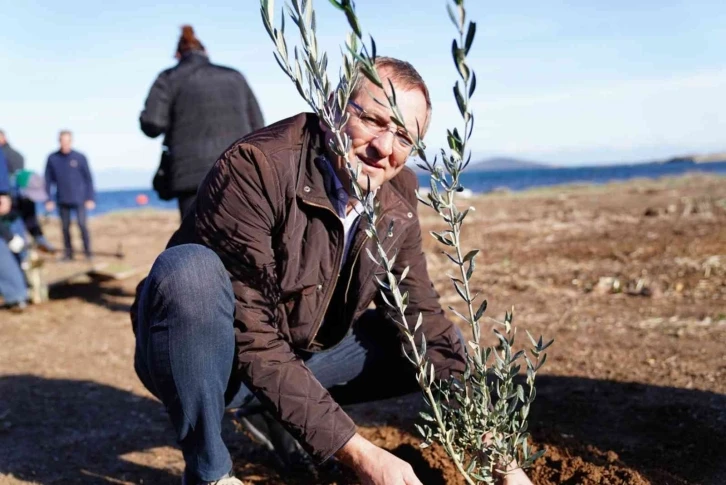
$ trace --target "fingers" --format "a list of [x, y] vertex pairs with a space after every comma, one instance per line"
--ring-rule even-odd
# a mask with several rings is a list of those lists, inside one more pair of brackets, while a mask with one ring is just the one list
[[404, 476], [404, 484], [407, 485], [423, 485], [421, 481], [418, 479], [410, 465], [407, 467], [407, 471]]
[[507, 472], [505, 476], [503, 481], [504, 485], [532, 485], [532, 483], [524, 472], [521, 468], [515, 470]]
[[0, 215], [4, 215], [10, 212], [12, 205], [10, 197], [5, 195], [0, 195]]
[[404, 483], [406, 484], [404, 485], [423, 485], [421, 481], [419, 481], [417, 477], [414, 475], [413, 475], [410, 477], [405, 479]]

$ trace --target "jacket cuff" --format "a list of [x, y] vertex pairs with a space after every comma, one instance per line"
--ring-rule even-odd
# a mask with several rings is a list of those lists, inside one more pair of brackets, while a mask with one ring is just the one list
[[352, 422], [352, 426], [343, 433], [341, 433], [339, 439], [333, 442], [333, 444], [330, 449], [319, 455], [315, 457], [315, 464], [319, 465], [325, 462], [341, 449], [356, 433], [357, 429], [356, 425]]

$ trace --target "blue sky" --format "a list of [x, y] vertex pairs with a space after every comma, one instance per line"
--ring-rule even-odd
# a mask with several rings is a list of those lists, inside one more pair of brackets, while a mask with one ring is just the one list
[[[480, 82], [473, 103], [477, 121], [472, 148], [476, 157], [512, 156], [567, 165], [643, 160], [686, 153], [726, 150], [726, 56], [726, 4], [723, 0], [657, 1], [590, 0], [501, 2], [469, 0], [470, 18], [478, 23], [478, 34], [470, 60]], [[268, 123], [307, 109], [272, 57], [272, 45], [261, 24], [257, 0], [159, 1], [92, 2], [83, 0], [3, 2], [0, 37], [0, 126], [25, 157], [30, 168], [42, 169], [48, 153], [55, 149], [58, 129], [73, 129], [77, 148], [87, 154], [95, 173], [104, 174], [102, 185], [146, 186], [158, 161], [161, 139], [146, 139], [138, 129], [138, 116], [149, 88], [159, 71], [174, 64], [172, 57], [181, 24], [191, 23], [214, 61], [242, 70], [259, 99]], [[426, 142], [432, 147], [443, 145], [445, 128], [460, 124], [451, 93], [454, 71], [449, 52], [453, 32], [442, 0], [357, 0], [358, 11], [364, 29], [375, 36], [380, 53], [410, 60], [419, 70], [431, 88], [435, 116]], [[327, 1], [316, 0], [320, 41], [333, 60], [331, 74], [337, 73], [339, 47], [348, 26]], [[119, 170], [138, 170], [138, 184], [109, 176]]]

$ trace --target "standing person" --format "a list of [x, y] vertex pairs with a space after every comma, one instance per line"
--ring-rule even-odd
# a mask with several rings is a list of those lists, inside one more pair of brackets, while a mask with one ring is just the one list
[[[165, 404], [179, 439], [186, 465], [184, 479], [187, 484], [241, 484], [231, 474], [232, 462], [220, 432], [225, 407], [238, 407], [245, 426], [290, 468], [305, 460], [300, 445], [318, 464], [334, 456], [354, 469], [365, 485], [421, 485], [409, 464], [363, 438], [340, 404], [376, 400], [418, 391], [413, 367], [400, 350], [406, 339], [399, 334], [394, 314], [386, 306], [375, 277], [379, 267], [366, 256], [366, 249], [376, 253], [359, 218], [360, 205], [350, 194], [350, 178], [343, 159], [330, 151], [331, 136], [316, 115], [303, 113], [260, 130], [236, 142], [222, 154], [200, 186], [197, 200], [139, 288], [131, 313], [136, 339], [135, 369], [142, 383]], [[428, 273], [417, 212], [416, 174], [405, 165], [413, 146], [408, 134], [390, 122], [391, 110], [372, 99], [386, 99], [382, 92], [361, 75], [346, 110], [351, 119], [344, 128], [351, 140], [350, 160], [361, 168], [359, 184], [373, 191], [380, 207], [379, 233], [394, 228], [382, 243], [387, 254], [397, 254], [393, 272], [398, 275], [410, 268], [399, 289], [410, 294], [406, 314], [410, 323], [422, 315], [421, 333], [427, 341], [428, 356], [441, 380], [464, 371], [463, 336], [444, 314]], [[428, 89], [416, 70], [409, 63], [389, 58], [377, 58], [376, 67], [385, 87], [392, 81], [407, 129], [427, 128], [431, 115]], [[506, 474], [505, 484], [532, 485], [521, 470]]]
[[22, 248], [22, 244], [16, 249], [12, 248], [12, 244], [17, 242], [17, 238], [2, 219], [9, 214], [12, 208], [10, 193], [11, 189], [7, 165], [3, 152], [0, 150], [0, 294], [3, 298], [5, 306], [14, 311], [21, 311], [26, 307], [28, 296], [25, 280], [17, 259], [13, 253], [19, 252]]
[[154, 187], [163, 199], [177, 198], [182, 217], [194, 201], [198, 186], [219, 155], [235, 140], [264, 126], [263, 118], [257, 100], [242, 74], [233, 69], [212, 64], [203, 45], [195, 35], [192, 26], [182, 26], [182, 34], [178, 42], [175, 56], [178, 61], [177, 65], [160, 73], [151, 88], [140, 116], [140, 124], [142, 132], [152, 138], [164, 134], [162, 161], [154, 181]]
[[[34, 198], [25, 197], [24, 191], [20, 191], [15, 201], [14, 209], [19, 215], [25, 227], [41, 250], [52, 253], [55, 249], [47, 240], [44, 236], [42, 229], [37, 217], [36, 203], [40, 198], [42, 203], [48, 198], [43, 196], [39, 187], [33, 187]], [[24, 157], [10, 145], [3, 130], [0, 130], [0, 150], [4, 155], [7, 162], [9, 173], [18, 177], [18, 173], [23, 173], [24, 169]], [[21, 177], [29, 177], [32, 175], [25, 175]]]
[[18, 152], [11, 147], [7, 140], [6, 133], [2, 130], [0, 130], [0, 151], [2, 151], [6, 161], [9, 174], [12, 174], [17, 171], [24, 168], [24, 157]]
[[[95, 194], [92, 177], [86, 157], [82, 154], [72, 149], [72, 133], [67, 130], [62, 130], [59, 135], [60, 149], [48, 157], [45, 174], [46, 191], [51, 200], [46, 203], [46, 210], [53, 211], [57, 202], [62, 225], [64, 244], [64, 255], [63, 260], [70, 261], [74, 256], [70, 233], [71, 213], [75, 211], [83, 242], [86, 259], [91, 259], [92, 255], [89, 232], [87, 228], [87, 210], [95, 209]], [[55, 203], [53, 202], [52, 189], [55, 185]]]

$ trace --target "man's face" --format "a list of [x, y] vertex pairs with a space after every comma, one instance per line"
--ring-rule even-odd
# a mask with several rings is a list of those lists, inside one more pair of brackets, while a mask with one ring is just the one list
[[69, 153], [71, 150], [72, 142], [72, 138], [70, 134], [63, 134], [59, 136], [60, 150], [63, 153]]
[[[427, 109], [425, 97], [420, 89], [403, 87], [394, 82], [397, 103], [409, 134], [391, 122], [392, 112], [387, 102], [384, 92], [366, 79], [363, 86], [349, 104], [347, 108], [350, 118], [344, 130], [351, 139], [352, 143], [349, 158], [353, 167], [359, 166], [358, 184], [365, 190], [370, 179], [370, 190], [374, 191], [398, 174], [403, 168], [412, 150], [412, 142], [418, 130], [417, 126], [424, 127], [426, 123]], [[347, 185], [350, 178], [344, 159], [337, 157], [336, 170], [340, 179]], [[385, 87], [389, 84], [384, 72], [379, 72]], [[382, 102], [384, 107], [377, 103], [372, 97]]]
[[0, 146], [4, 146], [7, 142], [6, 138], [4, 133], [0, 132]]

